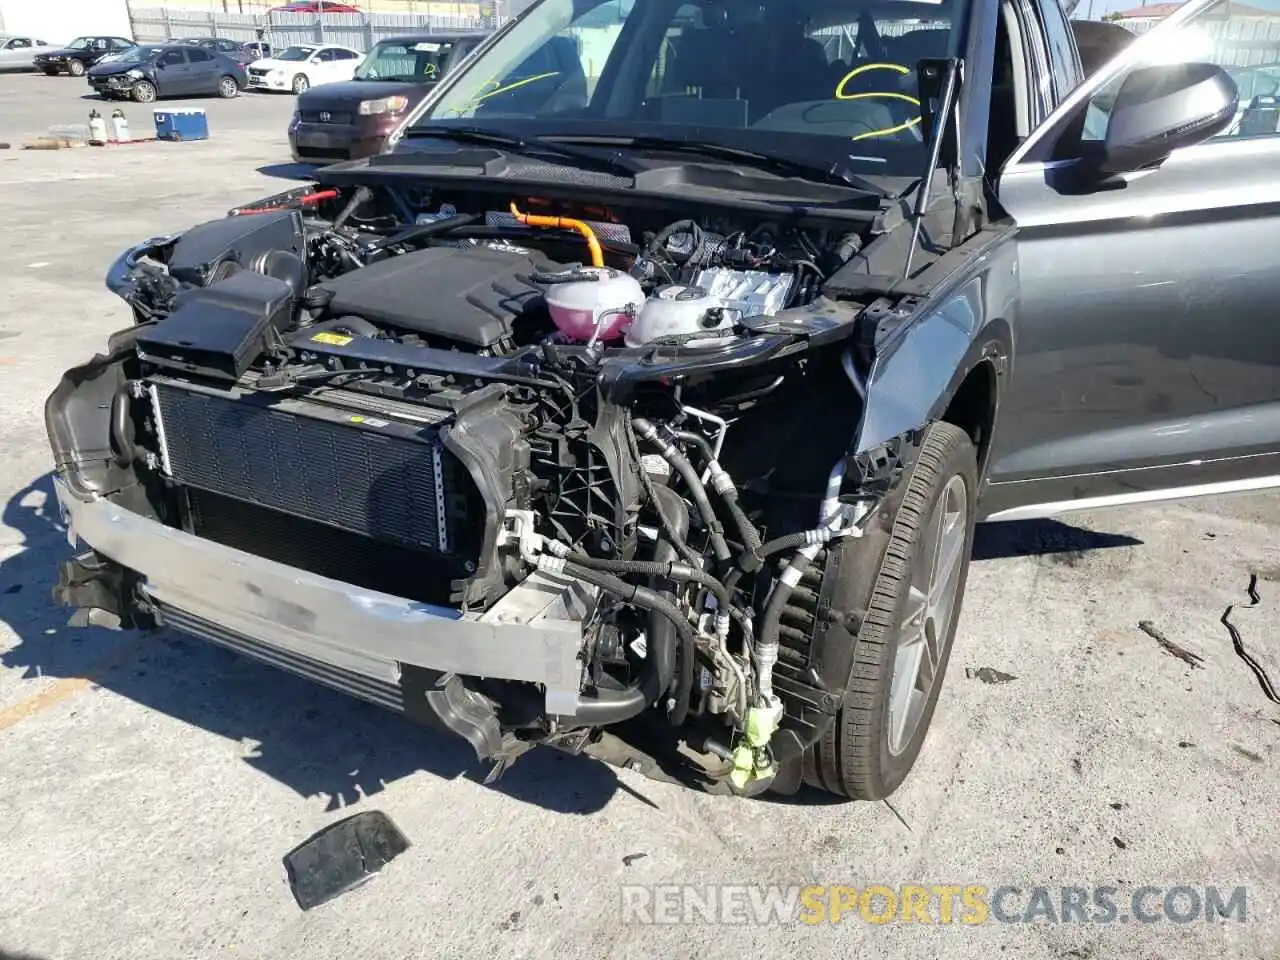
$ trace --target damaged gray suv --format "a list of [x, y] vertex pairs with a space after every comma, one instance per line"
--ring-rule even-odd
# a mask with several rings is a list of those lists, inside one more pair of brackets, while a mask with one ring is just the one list
[[125, 252], [107, 280], [135, 315], [103, 354], [68, 372], [46, 404], [58, 497], [78, 554], [64, 564], [56, 593], [85, 623], [183, 630], [456, 732], [498, 773], [537, 745], [590, 755], [711, 790], [793, 792], [805, 781], [849, 798], [883, 798], [898, 787], [920, 754], [952, 648], [976, 522], [1278, 485], [1280, 477], [1275, 170], [1275, 104], [1239, 100], [1221, 27], [1232, 9], [1196, 0], [1085, 78], [1069, 23], [1055, 0], [536, 0], [409, 113], [386, 154], [325, 169], [313, 183]]

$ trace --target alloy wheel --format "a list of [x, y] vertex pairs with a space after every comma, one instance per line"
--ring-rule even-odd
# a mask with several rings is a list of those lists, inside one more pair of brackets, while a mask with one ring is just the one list
[[938, 498], [913, 562], [910, 587], [896, 650], [889, 696], [888, 749], [895, 756], [903, 752], [912, 741], [939, 674], [955, 609], [959, 575], [964, 565], [968, 523], [968, 500], [964, 477], [953, 475]]

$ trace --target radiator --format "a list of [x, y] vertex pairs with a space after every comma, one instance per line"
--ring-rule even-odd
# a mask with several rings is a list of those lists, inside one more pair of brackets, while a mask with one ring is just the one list
[[449, 554], [456, 546], [446, 497], [465, 502], [460, 487], [470, 479], [440, 444], [436, 422], [443, 415], [426, 409], [414, 420], [273, 393], [230, 393], [167, 379], [149, 382], [163, 471], [178, 484], [277, 511], [359, 535], [422, 550]]

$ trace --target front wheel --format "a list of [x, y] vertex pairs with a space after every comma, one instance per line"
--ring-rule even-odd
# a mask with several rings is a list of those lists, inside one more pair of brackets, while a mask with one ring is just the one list
[[310, 86], [308, 77], [304, 74], [299, 74], [293, 79], [292, 88], [293, 93], [299, 95], [306, 91]]
[[[967, 578], [973, 538], [977, 484], [977, 454], [971, 438], [955, 425], [939, 422], [929, 427], [896, 515], [856, 642], [852, 674], [845, 699], [832, 726], [814, 746], [806, 768], [809, 782], [828, 791], [860, 800], [881, 800], [894, 792], [907, 777], [921, 751], [946, 671]], [[866, 597], [865, 580], [862, 584], [837, 582], [832, 591], [832, 609], [841, 609], [841, 594]], [[843, 543], [839, 549], [857, 550], [858, 540]], [[856, 569], [857, 564], [837, 564], [834, 569]]]
[[131, 95], [135, 102], [142, 103], [154, 102], [157, 96], [157, 92], [155, 86], [147, 80], [140, 80], [135, 83]]
[[217, 93], [219, 97], [226, 99], [235, 98], [239, 92], [239, 86], [233, 77], [229, 76], [223, 76], [219, 82]]
[[68, 70], [71, 75], [75, 77], [82, 77], [86, 72], [86, 68], [83, 62], [73, 59], [68, 62]]

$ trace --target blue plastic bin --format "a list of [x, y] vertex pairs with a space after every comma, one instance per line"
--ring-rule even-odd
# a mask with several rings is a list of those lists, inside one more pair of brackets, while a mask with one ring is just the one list
[[155, 109], [153, 115], [157, 138], [162, 140], [183, 141], [209, 139], [209, 130], [205, 110], [197, 108]]

